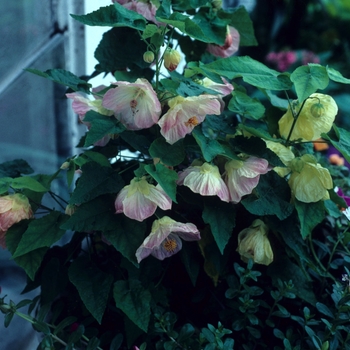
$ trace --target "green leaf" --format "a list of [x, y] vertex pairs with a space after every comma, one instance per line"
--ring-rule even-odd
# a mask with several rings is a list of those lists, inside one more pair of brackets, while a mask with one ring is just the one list
[[232, 56], [227, 58], [219, 59], [213, 62], [206, 64], [202, 64], [198, 67], [192, 67], [192, 69], [207, 76], [213, 80], [222, 83], [221, 77], [225, 77], [229, 79], [233, 79], [241, 77], [245, 82], [252, 85], [263, 89], [274, 90], [289, 90], [292, 86], [292, 84], [287, 73], [281, 73], [269, 68], [260, 62], [253, 59], [247, 56]]
[[192, 134], [201, 149], [204, 159], [208, 162], [209, 162], [213, 159], [219, 154], [224, 154], [225, 152], [224, 148], [223, 147], [218, 141], [210, 139], [205, 136], [204, 135], [201, 129], [201, 127], [197, 127], [193, 129]]
[[67, 216], [57, 211], [52, 211], [46, 215], [41, 218], [30, 221], [28, 228], [24, 233], [13, 256], [15, 258], [23, 255], [36, 249], [44, 247], [49, 247], [56, 242], [65, 234], [65, 230], [60, 229], [60, 225], [61, 225], [67, 220]]
[[53, 334], [56, 335], [57, 335], [67, 327], [71, 325], [72, 324], [77, 321], [77, 318], [72, 316], [69, 316], [64, 319], [57, 325], [53, 331]]
[[180, 256], [181, 260], [184, 265], [194, 287], [196, 283], [201, 266], [199, 260], [200, 262], [200, 256], [199, 256], [191, 249], [192, 245], [188, 244], [185, 242], [182, 243], [182, 248], [180, 252]]
[[147, 46], [140, 38], [136, 30], [128, 28], [112, 28], [112, 29], [104, 33], [103, 37], [95, 51], [94, 55], [99, 63], [98, 70], [102, 72], [114, 72], [118, 70], [124, 71], [127, 67], [132, 68], [136, 67], [145, 68], [149, 66], [149, 64], [143, 60], [143, 53], [147, 50]]
[[243, 205], [250, 213], [261, 216], [268, 215], [276, 215], [281, 220], [285, 219], [292, 213], [294, 208], [290, 201], [291, 194], [290, 189], [286, 181], [278, 175], [275, 171], [271, 171], [266, 174], [260, 176], [259, 182], [253, 193], [245, 198], [241, 202]]
[[146, 230], [146, 226], [145, 222], [140, 222], [128, 218], [123, 215], [119, 215], [116, 219], [116, 224], [114, 230], [104, 230], [103, 234], [106, 239], [125, 257], [136, 266], [138, 265], [136, 258], [135, 253], [142, 243], [144, 239]]
[[300, 222], [301, 228], [301, 234], [303, 238], [306, 238], [312, 231], [316, 226], [318, 224], [325, 218], [325, 207], [323, 201], [321, 201], [314, 203], [305, 203], [298, 201], [296, 198], [294, 202], [297, 211]]
[[113, 281], [113, 276], [100, 270], [91, 260], [86, 257], [80, 257], [73, 261], [69, 268], [68, 273], [69, 279], [77, 289], [84, 304], [89, 311], [99, 324], [101, 324], [102, 320], [108, 300], [109, 294]]
[[118, 3], [113, 4], [105, 7], [101, 7], [97, 10], [85, 15], [77, 15], [71, 14], [72, 17], [78, 21], [86, 25], [93, 26], [123, 27], [128, 27], [136, 29], [142, 31], [145, 29], [147, 21], [143, 16], [134, 11], [127, 9], [123, 6]]
[[145, 332], [147, 332], [149, 322], [151, 313], [150, 306], [151, 299], [151, 295], [149, 291], [145, 289], [142, 285], [138, 280], [131, 279], [127, 281], [118, 281], [114, 284], [113, 293], [114, 298], [117, 307], [123, 311], [133, 323], [134, 323], [141, 329]]
[[50, 69], [43, 72], [36, 69], [31, 69], [29, 68], [25, 71], [35, 74], [53, 81], [60, 84], [67, 86], [75, 91], [82, 91], [90, 95], [90, 89], [92, 85], [81, 79], [72, 73], [63, 69]]
[[291, 75], [291, 81], [294, 83], [299, 102], [301, 103], [313, 93], [319, 89], [323, 90], [328, 86], [329, 80], [326, 68], [320, 65], [316, 64], [309, 64], [302, 66], [298, 67]]
[[332, 68], [327, 66], [326, 68], [329, 78], [330, 79], [334, 81], [339, 83], [350, 84], [350, 79], [343, 77], [343, 75], [338, 71]]
[[118, 134], [124, 131], [125, 129], [124, 125], [119, 122], [114, 116], [110, 117], [105, 115], [103, 115], [91, 110], [91, 111], [87, 112], [84, 118], [84, 122], [88, 122], [91, 123], [91, 127], [88, 132], [85, 140], [84, 147], [87, 147], [102, 139], [105, 136], [109, 134]]
[[147, 24], [144, 31], [143, 30], [142, 37], [143, 39], [147, 39], [150, 38], [154, 35], [158, 33], [159, 33], [159, 29], [157, 25], [153, 24]]
[[341, 153], [348, 162], [350, 162], [350, 132], [349, 132], [342, 128], [338, 127], [337, 126], [333, 124], [333, 128], [335, 132], [335, 135], [321, 134], [321, 137], [326, 140], [330, 141], [333, 146]]
[[257, 120], [261, 119], [265, 113], [265, 107], [256, 99], [250, 97], [246, 94], [242, 92], [238, 91], [234, 91], [228, 105], [228, 109], [245, 117], [250, 117]]
[[159, 163], [154, 166], [155, 165], [146, 165], [145, 168], [148, 174], [152, 176], [159, 184], [170, 198], [176, 203], [177, 203], [176, 198], [176, 182], [178, 178], [176, 171], [169, 169], [165, 166]]
[[22, 188], [28, 189], [35, 192], [47, 192], [49, 188], [44, 187], [42, 184], [32, 177], [27, 176], [21, 177], [20, 177], [13, 179], [10, 186], [16, 189], [24, 189]]
[[329, 317], [333, 319], [334, 317], [334, 316], [332, 312], [325, 304], [318, 302], [316, 304], [316, 309], [317, 307], [318, 311]]
[[15, 160], [4, 162], [0, 164], [0, 177], [9, 177], [13, 178], [18, 177], [22, 174], [30, 174], [34, 172], [34, 171], [26, 161], [22, 159], [15, 159]]
[[162, 163], [166, 165], [173, 166], [179, 165], [185, 158], [185, 151], [182, 139], [171, 145], [165, 141], [164, 137], [160, 137], [153, 141], [149, 150], [150, 154], [153, 158], [159, 158]]
[[150, 154], [149, 153], [148, 151], [151, 144], [151, 142], [143, 135], [136, 133], [135, 132], [126, 130], [120, 135], [121, 139], [131, 146], [131, 151], [138, 151], [146, 155]]
[[121, 190], [124, 185], [124, 182], [122, 178], [115, 170], [110, 167], [101, 166], [97, 163], [93, 162], [88, 162], [82, 166], [82, 174], [72, 195], [69, 202], [71, 204], [79, 204], [87, 202], [103, 194], [110, 193], [117, 193]]
[[204, 207], [202, 217], [205, 223], [209, 224], [214, 238], [217, 245], [222, 255], [224, 250], [224, 249], [230, 238], [232, 234], [233, 229], [235, 226], [235, 213], [233, 205], [229, 204], [217, 200], [210, 202], [208, 200]]
[[106, 167], [110, 167], [110, 163], [108, 159], [103, 154], [96, 152], [88, 150], [81, 154], [76, 158], [74, 159], [74, 163], [80, 167], [81, 167], [85, 164], [92, 161], [97, 163], [102, 166]]

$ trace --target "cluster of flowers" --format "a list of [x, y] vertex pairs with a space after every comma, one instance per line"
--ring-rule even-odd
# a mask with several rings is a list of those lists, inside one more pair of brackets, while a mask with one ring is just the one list
[[285, 50], [287, 51], [274, 52], [270, 52], [266, 57], [266, 62], [267, 62], [275, 66], [278, 70], [283, 72], [287, 70], [295, 63], [299, 63], [299, 61], [302, 65], [306, 65], [309, 63], [320, 63], [320, 58], [316, 54], [311, 51], [307, 50], [303, 50], [299, 52], [297, 51], [291, 51]]

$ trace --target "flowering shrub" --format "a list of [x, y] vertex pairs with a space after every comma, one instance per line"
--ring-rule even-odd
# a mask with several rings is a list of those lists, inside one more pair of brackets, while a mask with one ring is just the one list
[[[104, 35], [94, 54], [98, 61], [95, 73], [108, 74], [111, 80], [110, 86], [92, 88], [88, 77], [81, 78], [61, 69], [28, 71], [67, 86], [67, 98], [73, 100], [72, 107], [88, 129], [78, 145], [82, 152], [68, 158], [55, 174], [34, 176], [30, 167], [23, 159], [1, 164], [0, 191], [0, 243], [10, 251], [14, 260], [28, 275], [27, 292], [41, 286], [39, 297], [16, 304], [0, 297], [0, 307], [7, 328], [15, 315], [26, 318], [41, 335], [39, 349], [129, 349], [348, 349], [350, 340], [350, 302], [349, 169], [342, 165], [332, 165], [325, 151], [312, 145], [328, 144], [346, 161], [350, 162], [350, 132], [336, 125], [338, 106], [328, 90], [330, 84], [349, 84], [350, 80], [333, 68], [315, 63], [298, 67], [290, 73], [280, 73], [249, 57], [237, 55], [238, 47], [257, 45], [251, 20], [244, 7], [224, 11], [218, 3], [166, 1], [117, 1], [90, 14], [71, 16], [86, 25], [112, 27]], [[54, 182], [63, 177], [67, 182], [67, 201], [53, 192]], [[45, 205], [47, 197], [53, 198], [59, 207], [52, 208]], [[17, 311], [24, 305], [29, 305], [29, 316]]]

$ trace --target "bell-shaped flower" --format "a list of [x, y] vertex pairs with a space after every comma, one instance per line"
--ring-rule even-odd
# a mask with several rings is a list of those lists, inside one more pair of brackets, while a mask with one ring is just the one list
[[169, 48], [167, 48], [164, 53], [163, 57], [164, 61], [164, 64], [165, 68], [171, 72], [175, 70], [180, 62], [182, 58], [181, 53], [176, 50]]
[[168, 104], [170, 108], [157, 123], [161, 129], [161, 133], [169, 144], [173, 144], [180, 139], [185, 137], [186, 134], [190, 134], [195, 126], [203, 122], [206, 116], [210, 114], [221, 115], [221, 106], [216, 96], [212, 95], [203, 95], [190, 97], [183, 98], [185, 97], [178, 96], [170, 100]]
[[244, 160], [231, 160], [225, 163], [226, 176], [225, 180], [228, 188], [229, 189], [230, 201], [237, 203], [241, 200], [242, 196], [252, 193], [253, 189], [257, 186], [261, 175], [266, 173], [270, 170], [268, 165], [268, 161], [264, 159], [251, 156]]
[[123, 213], [130, 218], [138, 221], [142, 221], [155, 213], [157, 206], [164, 210], [171, 210], [172, 202], [170, 198], [159, 185], [155, 186], [148, 183], [144, 177], [141, 178], [135, 178], [131, 180], [130, 185], [125, 186], [119, 193], [115, 201], [115, 205], [116, 213]]
[[6, 248], [6, 244], [5, 237], [8, 229], [13, 225], [24, 219], [28, 219], [32, 217], [33, 213], [29, 202], [27, 197], [21, 194], [16, 193], [0, 197], [0, 245], [2, 248]]
[[268, 265], [272, 263], [274, 258], [272, 249], [269, 240], [267, 236], [268, 232], [268, 228], [262, 220], [258, 219], [253, 221], [250, 227], [243, 230], [238, 234], [238, 246], [237, 250], [241, 257], [244, 262], [248, 262], [249, 259], [253, 259], [254, 262], [258, 264]]
[[219, 170], [217, 166], [209, 164], [210, 163], [205, 163], [200, 166], [191, 166], [179, 173], [178, 185], [184, 185], [190, 188], [193, 192], [201, 194], [203, 196], [212, 196], [217, 195], [222, 201], [229, 202], [229, 193], [227, 187], [225, 183], [222, 179]]
[[237, 52], [239, 47], [240, 41], [240, 35], [238, 31], [233, 27], [232, 26], [228, 26], [227, 34], [226, 37], [224, 45], [221, 46], [216, 44], [209, 44], [207, 47], [207, 51], [213, 55], [217, 57], [223, 57], [223, 58], [232, 56], [233, 54]]
[[296, 158], [290, 162], [290, 166], [292, 173], [288, 182], [293, 194], [299, 201], [307, 203], [316, 202], [322, 200], [330, 199], [328, 191], [333, 188], [332, 178], [328, 170], [324, 168], [319, 164], [314, 156], [307, 154], [299, 158]]
[[116, 118], [130, 130], [137, 130], [149, 128], [157, 122], [161, 113], [161, 105], [154, 90], [149, 82], [145, 79], [140, 78], [134, 83], [123, 81], [115, 83], [116, 87], [109, 90], [104, 94], [102, 106], [113, 111]]
[[150, 235], [145, 239], [141, 246], [137, 249], [136, 253], [137, 261], [139, 262], [150, 255], [152, 255], [158, 259], [161, 260], [171, 256], [181, 250], [182, 246], [181, 238], [186, 241], [194, 241], [201, 240], [200, 233], [195, 225], [191, 223], [180, 223], [166, 216], [154, 221], [152, 227]]
[[329, 132], [332, 126], [338, 110], [337, 104], [331, 96], [319, 93], [314, 93], [305, 101], [304, 105], [299, 103], [297, 100], [292, 102], [293, 113], [290, 105], [287, 111], [279, 121], [279, 130], [280, 134], [283, 138], [287, 139], [294, 121], [294, 116], [298, 116], [291, 135], [290, 140], [314, 141], [320, 138], [322, 133], [326, 133]]

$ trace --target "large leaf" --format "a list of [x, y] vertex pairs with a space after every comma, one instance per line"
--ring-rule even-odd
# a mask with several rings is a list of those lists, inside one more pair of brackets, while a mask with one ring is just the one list
[[179, 165], [185, 158], [185, 152], [183, 142], [183, 140], [181, 139], [172, 145], [166, 142], [164, 138], [160, 137], [153, 141], [149, 150], [150, 154], [153, 158], [159, 158], [162, 163], [166, 165], [173, 166]]
[[118, 215], [115, 221], [116, 224], [114, 230], [104, 230], [103, 233], [104, 237], [125, 257], [136, 266], [138, 265], [136, 258], [135, 253], [137, 249], [142, 243], [145, 237], [146, 225], [144, 222], [139, 222], [135, 220], [131, 220], [123, 215]]
[[44, 192], [48, 191], [48, 188], [44, 186], [38, 181], [35, 178], [27, 176], [22, 176], [24, 177], [19, 177], [12, 180], [11, 184], [11, 188], [12, 187], [16, 189], [28, 189], [35, 192]]
[[67, 86], [75, 91], [82, 91], [88, 94], [90, 93], [90, 89], [92, 85], [81, 79], [72, 73], [63, 69], [50, 69], [43, 72], [39, 70], [35, 69], [29, 69], [31, 68], [25, 70], [27, 71], [53, 81], [60, 84]]
[[145, 169], [147, 172], [149, 174], [156, 180], [166, 193], [175, 203], [177, 203], [176, 198], [176, 181], [178, 178], [178, 176], [176, 172], [159, 163], [155, 165], [157, 166], [151, 165], [147, 165], [146, 164]]
[[101, 324], [104, 313], [108, 300], [109, 293], [113, 282], [113, 276], [100, 270], [90, 259], [84, 257], [80, 257], [74, 261], [69, 268], [68, 273], [69, 279], [77, 289], [84, 304], [89, 311], [99, 324]]
[[52, 211], [48, 214], [39, 219], [31, 220], [26, 231], [24, 233], [13, 256], [14, 257], [18, 257], [23, 255], [36, 249], [44, 247], [49, 247], [56, 242], [65, 234], [65, 230], [61, 229], [60, 226], [67, 220], [67, 216], [57, 211]]
[[118, 193], [124, 185], [124, 182], [120, 175], [113, 169], [110, 167], [101, 166], [95, 162], [88, 162], [82, 166], [82, 174], [72, 195], [69, 202], [71, 204], [79, 204], [87, 202], [103, 194], [112, 193]]
[[101, 7], [97, 10], [85, 15], [77, 15], [71, 14], [72, 17], [78, 21], [86, 25], [95, 26], [122, 27], [130, 27], [139, 30], [143, 31], [145, 29], [147, 21], [143, 16], [134, 11], [128, 9], [118, 3], [113, 4], [105, 7]]
[[310, 96], [313, 93], [320, 89], [323, 90], [328, 86], [329, 80], [326, 68], [320, 65], [316, 64], [308, 64], [306, 67], [306, 65], [298, 67], [291, 75], [291, 81], [294, 83], [296, 92], [300, 103]]
[[235, 213], [233, 205], [221, 202], [222, 201], [216, 200], [211, 201], [207, 200], [205, 205], [202, 217], [205, 223], [209, 224], [214, 238], [217, 245], [222, 255], [224, 251], [224, 249], [232, 234], [233, 229], [235, 226]]
[[151, 313], [150, 306], [151, 299], [151, 295], [149, 291], [143, 287], [141, 283], [137, 280], [131, 279], [127, 281], [118, 281], [114, 284], [113, 293], [114, 299], [116, 303], [116, 306], [124, 312], [132, 322], [133, 322], [141, 329], [145, 332], [147, 332], [149, 322]]
[[15, 159], [15, 160], [4, 162], [0, 164], [0, 177], [11, 177], [13, 178], [18, 177], [22, 174], [30, 174], [34, 172], [34, 171], [26, 161], [22, 159]]
[[332, 68], [327, 66], [328, 67], [326, 67], [329, 78], [330, 79], [334, 81], [339, 83], [350, 84], [350, 79], [343, 77], [343, 75], [338, 71]]
[[350, 161], [350, 132], [349, 132], [342, 128], [338, 127], [334, 124], [333, 127], [335, 134], [321, 134], [321, 137], [331, 142], [331, 143], [344, 157], [349, 163]]
[[191, 67], [194, 71], [201, 73], [218, 82], [222, 82], [221, 77], [225, 77], [229, 79], [233, 79], [241, 77], [245, 82], [252, 85], [263, 89], [274, 90], [289, 90], [292, 86], [290, 79], [286, 73], [281, 73], [269, 68], [260, 62], [253, 59], [247, 56], [232, 56], [227, 58], [219, 59], [213, 62], [206, 64], [202, 64], [198, 67]]
[[241, 202], [246, 209], [253, 214], [260, 216], [269, 215], [276, 215], [281, 220], [285, 219], [292, 213], [294, 208], [292, 204], [290, 204], [291, 193], [287, 182], [273, 171], [271, 171], [266, 174], [261, 176], [258, 184], [253, 193], [245, 198]]
[[228, 105], [228, 109], [245, 117], [250, 117], [257, 120], [262, 118], [265, 113], [265, 107], [261, 104], [259, 100], [250, 97], [246, 94], [242, 92], [238, 91], [234, 91]]
[[131, 146], [131, 151], [139, 151], [144, 154], [148, 155], [149, 153], [149, 148], [151, 144], [151, 143], [148, 139], [148, 138], [143, 135], [138, 134], [132, 131], [125, 130], [121, 135], [120, 134], [121, 139]]
[[84, 118], [84, 122], [88, 122], [91, 124], [91, 128], [89, 130], [85, 139], [84, 148], [92, 145], [96, 142], [100, 140], [105, 136], [109, 134], [118, 134], [124, 131], [125, 129], [124, 125], [119, 122], [114, 116], [110, 117], [105, 115], [103, 115], [91, 110], [91, 111], [87, 112]]
[[310, 234], [317, 224], [319, 224], [325, 217], [325, 207], [323, 201], [321, 201], [314, 203], [304, 203], [299, 201], [295, 199], [294, 203], [299, 217], [301, 228], [301, 234], [304, 239]]
[[123, 71], [127, 68], [139, 67], [140, 68], [145, 68], [150, 65], [143, 60], [143, 53], [147, 51], [147, 47], [138, 34], [134, 29], [126, 28], [112, 28], [112, 29], [104, 33], [103, 37], [95, 51], [94, 55], [99, 63], [98, 70], [104, 72], [113, 72], [119, 70]]

